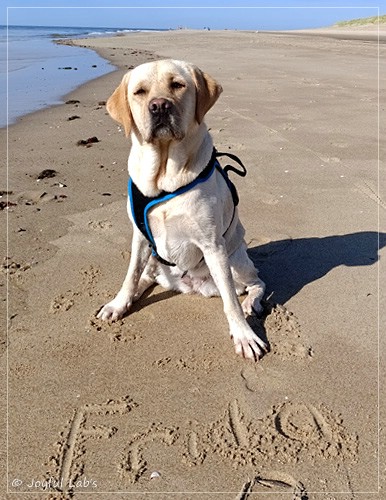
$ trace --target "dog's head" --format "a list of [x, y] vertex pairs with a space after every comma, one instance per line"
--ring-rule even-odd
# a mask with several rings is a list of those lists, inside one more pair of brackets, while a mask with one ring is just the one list
[[123, 125], [127, 136], [132, 132], [140, 136], [141, 141], [148, 142], [175, 140], [179, 141], [183, 139], [194, 123], [200, 124], [208, 110], [213, 106], [222, 91], [222, 87], [212, 78], [193, 65], [185, 62], [172, 60], [161, 60], [143, 64], [125, 74], [121, 83], [107, 102], [107, 109], [111, 117]]

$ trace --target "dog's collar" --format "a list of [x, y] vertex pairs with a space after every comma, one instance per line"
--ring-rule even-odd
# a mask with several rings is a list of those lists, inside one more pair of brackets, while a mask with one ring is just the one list
[[[236, 188], [227, 175], [228, 170], [232, 170], [239, 175], [244, 177], [246, 174], [246, 170], [239, 158], [234, 155], [227, 153], [218, 153], [214, 147], [211, 157], [207, 165], [199, 175], [191, 182], [173, 192], [162, 191], [159, 195], [152, 197], [145, 196], [138, 188], [130, 178], [128, 182], [128, 192], [132, 216], [135, 223], [138, 228], [149, 242], [153, 254], [162, 264], [170, 266], [175, 266], [175, 264], [168, 262], [159, 255], [157, 251], [155, 242], [151, 232], [148, 220], [148, 213], [150, 209], [159, 204], [167, 201], [188, 191], [200, 183], [207, 181], [216, 169], [220, 172], [230, 189], [235, 207], [238, 205], [239, 200]], [[233, 160], [241, 166], [243, 170], [241, 171], [229, 165], [222, 168], [217, 159], [219, 156], [227, 156]]]

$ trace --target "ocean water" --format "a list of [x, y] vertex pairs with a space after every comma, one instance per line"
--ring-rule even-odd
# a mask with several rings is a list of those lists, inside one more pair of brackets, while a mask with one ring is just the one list
[[19, 117], [42, 108], [63, 102], [63, 96], [83, 83], [113, 71], [115, 67], [92, 50], [64, 45], [55, 44], [55, 40], [84, 37], [111, 36], [116, 34], [143, 31], [137, 29], [105, 28], [86, 27], [82, 28], [66, 27], [0, 26], [0, 100], [2, 104], [0, 108], [0, 127], [14, 123]]

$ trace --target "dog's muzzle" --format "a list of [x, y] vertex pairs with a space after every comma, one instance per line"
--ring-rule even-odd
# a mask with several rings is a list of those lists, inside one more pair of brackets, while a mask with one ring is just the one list
[[182, 139], [183, 135], [178, 124], [179, 123], [177, 110], [172, 102], [164, 98], [155, 98], [150, 101], [148, 107], [151, 118], [151, 125], [152, 132], [151, 134], [153, 139], [160, 139], [164, 138], [166, 139], [172, 137], [176, 139]]

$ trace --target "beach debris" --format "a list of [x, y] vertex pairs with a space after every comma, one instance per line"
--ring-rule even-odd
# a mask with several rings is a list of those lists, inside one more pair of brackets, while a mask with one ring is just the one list
[[107, 192], [103, 192], [102, 194], [101, 192], [102, 196], [111, 196], [111, 193]]
[[18, 203], [30, 206], [53, 201], [60, 202], [67, 198], [67, 195], [63, 194], [56, 194], [38, 190], [39, 191], [28, 191], [21, 193], [18, 199]]
[[67, 104], [79, 104], [80, 102], [79, 100], [71, 99], [72, 100], [68, 100], [64, 103]]
[[54, 200], [56, 200], [60, 202], [61, 201], [62, 201], [67, 198], [67, 195], [63, 194], [59, 194], [61, 195], [56, 195], [54, 196]]
[[58, 172], [53, 169], [45, 169], [39, 173], [37, 177], [37, 180], [39, 180], [47, 178], [52, 178], [56, 176]]
[[0, 201], [0, 210], [8, 209], [9, 208], [18, 204], [13, 202], [7, 201]]
[[7, 256], [3, 258], [3, 263], [2, 261], [1, 268], [2, 272], [8, 274], [12, 275], [19, 271], [22, 272], [29, 270], [31, 268], [31, 264], [29, 263], [20, 263], [16, 262], [13, 258]]
[[156, 479], [161, 477], [161, 474], [157, 471], [153, 471], [150, 475], [150, 479]]
[[71, 121], [76, 119], [80, 119], [80, 116], [76, 115], [73, 115], [71, 116], [66, 120]]
[[98, 102], [98, 106], [95, 108], [96, 110], [103, 109], [105, 107], [106, 103], [106, 102], [107, 101], [103, 100]]
[[48, 194], [44, 191], [40, 192], [40, 191], [31, 192], [23, 194], [23, 198], [25, 198], [25, 205], [31, 206], [36, 204], [44, 199], [44, 201], [47, 201]]
[[3, 196], [8, 195], [12, 195], [13, 193], [13, 191], [0, 190], [0, 199]]
[[82, 140], [82, 139], [77, 142], [77, 145], [85, 145], [86, 147], [90, 147], [93, 143], [97, 143], [100, 142], [98, 138], [97, 139], [96, 135], [85, 140]]

